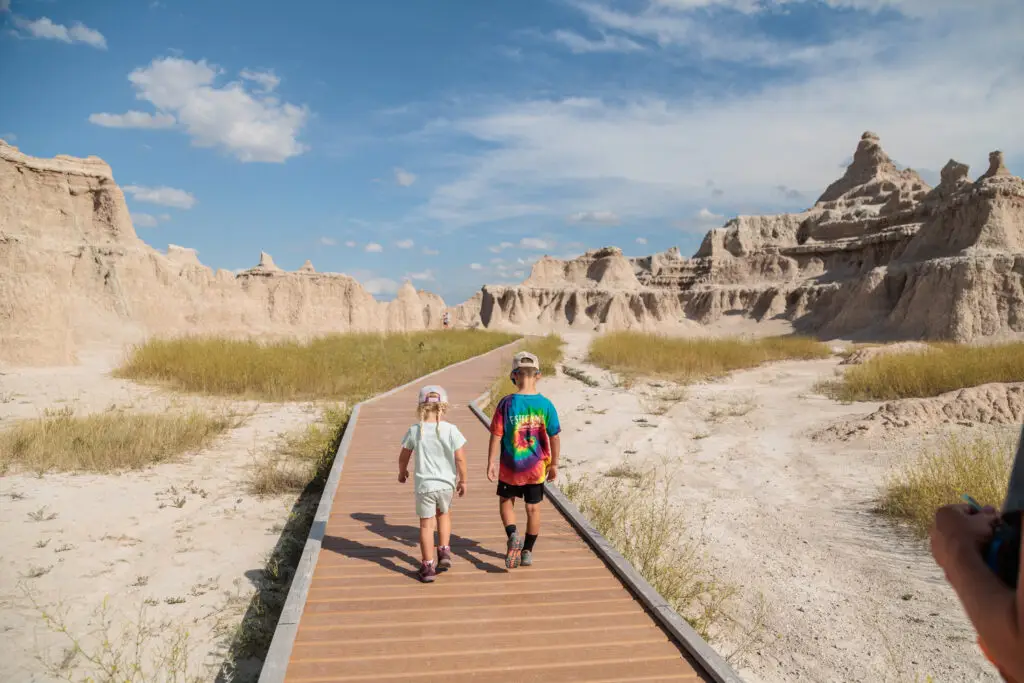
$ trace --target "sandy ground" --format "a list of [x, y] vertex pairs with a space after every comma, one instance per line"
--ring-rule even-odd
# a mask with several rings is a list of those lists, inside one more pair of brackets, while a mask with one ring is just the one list
[[95, 643], [89, 636], [98, 629], [103, 601], [108, 598], [109, 636], [114, 639], [145, 610], [144, 620], [166, 639], [179, 627], [188, 629], [192, 671], [212, 680], [211, 666], [219, 666], [224, 657], [223, 647], [248, 604], [253, 586], [289, 515], [295, 496], [258, 498], [246, 492], [248, 469], [259, 452], [273, 447], [277, 435], [298, 429], [315, 420], [318, 412], [310, 405], [234, 403], [174, 395], [163, 390], [114, 379], [108, 375], [110, 356], [90, 359], [83, 365], [68, 368], [6, 369], [0, 377], [0, 428], [16, 419], [39, 416], [46, 408], [74, 407], [76, 415], [108, 409], [111, 405], [137, 412], [198, 405], [214, 410], [226, 408], [251, 416], [240, 426], [221, 436], [209, 450], [185, 455], [179, 462], [118, 475], [12, 474], [0, 477], [0, 680], [22, 683], [51, 680], [37, 657], [60, 661], [71, 640], [46, 628], [40, 612], [66, 610], [65, 622], [71, 634]]
[[[672, 472], [671, 494], [690, 512], [695, 533], [702, 533], [715, 574], [742, 587], [741, 618], [751, 619], [762, 597], [769, 616], [757, 646], [733, 661], [746, 681], [769, 683], [792, 681], [923, 681], [929, 673], [936, 682], [1001, 680], [975, 648], [973, 632], [954, 594], [924, 547], [871, 512], [885, 475], [921, 436], [909, 434], [898, 441], [818, 443], [809, 435], [832, 421], [866, 416], [879, 404], [843, 405], [812, 393], [815, 382], [834, 373], [839, 361], [785, 362], [735, 374], [723, 381], [688, 387], [683, 398], [673, 386], [638, 386], [629, 391], [615, 387], [609, 374], [582, 361], [589, 335], [567, 333], [567, 365], [582, 369], [602, 384], [594, 389], [563, 375], [545, 380], [541, 390], [558, 405], [563, 425], [564, 474], [601, 474], [624, 461]], [[741, 643], [728, 637], [715, 645], [727, 657]]]

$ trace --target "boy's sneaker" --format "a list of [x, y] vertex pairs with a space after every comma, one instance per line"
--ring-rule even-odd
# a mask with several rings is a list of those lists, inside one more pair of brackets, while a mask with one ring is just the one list
[[522, 552], [523, 542], [516, 532], [509, 537], [507, 544], [507, 551], [505, 563], [507, 569], [515, 568], [520, 565]]
[[423, 562], [420, 569], [417, 573], [418, 578], [425, 583], [433, 582], [436, 578], [436, 571], [433, 562]]
[[521, 553], [520, 565], [525, 567], [526, 566], [532, 566], [532, 551], [528, 550], [523, 550]]
[[437, 551], [438, 560], [437, 561], [437, 571], [444, 571], [450, 568], [452, 564], [452, 560], [450, 548], [446, 547], [439, 547]]

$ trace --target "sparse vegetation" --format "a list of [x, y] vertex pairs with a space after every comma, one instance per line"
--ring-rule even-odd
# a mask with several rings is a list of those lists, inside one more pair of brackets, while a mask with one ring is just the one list
[[1001, 508], [1015, 448], [1014, 435], [1002, 437], [975, 436], [971, 438], [949, 434], [894, 471], [886, 484], [880, 507], [880, 512], [908, 524], [922, 538], [927, 534], [936, 509], [943, 505], [961, 502], [961, 494], [969, 494], [981, 503]]
[[0, 463], [17, 465], [38, 473], [51, 471], [96, 472], [102, 473], [141, 468], [171, 459], [186, 451], [203, 448], [224, 431], [237, 425], [238, 419], [230, 415], [210, 415], [196, 411], [185, 414], [147, 414], [105, 413], [76, 417], [69, 408], [45, 414], [42, 418], [23, 420], [9, 429], [0, 432]]
[[882, 401], [918, 397], [930, 397], [968, 387], [997, 382], [1003, 383], [1024, 381], [1024, 343], [1015, 342], [989, 346], [971, 346], [952, 344], [933, 344], [930, 350], [876, 356], [861, 365], [849, 367], [839, 379], [821, 383], [817, 388], [830, 397], [843, 401]]
[[59, 514], [47, 512], [47, 506], [43, 506], [37, 510], [29, 512], [28, 516], [31, 521], [38, 522], [51, 521], [57, 518]]
[[785, 336], [756, 339], [723, 338], [692, 339], [634, 332], [614, 332], [595, 338], [589, 349], [589, 361], [618, 374], [627, 385], [636, 377], [663, 377], [682, 383], [690, 383], [718, 378], [732, 371], [755, 367], [766, 362], [786, 360], [805, 360], [827, 358], [831, 353], [827, 346], [815, 340], [796, 336]]
[[285, 436], [277, 449], [261, 456], [257, 461], [251, 473], [250, 488], [257, 495], [268, 495], [291, 492], [296, 493], [301, 492], [313, 482], [321, 486], [326, 479], [352, 410], [339, 404], [325, 409], [319, 422], [311, 425], [299, 433]]
[[574, 480], [567, 479], [561, 489], [594, 526], [659, 593], [675, 611], [685, 618], [702, 637], [708, 639], [712, 630], [724, 625], [728, 618], [726, 609], [737, 593], [737, 588], [720, 581], [706, 567], [699, 545], [687, 539], [683, 534], [689, 522], [682, 510], [671, 501], [667, 486], [659, 487], [654, 472], [631, 472], [629, 477], [592, 482], [586, 478]]
[[[562, 362], [564, 341], [561, 337], [555, 334], [550, 334], [544, 337], [529, 338], [517, 348], [517, 351], [527, 351], [535, 354], [540, 359], [542, 374], [551, 377], [555, 375], [557, 366]], [[506, 368], [494, 381], [489, 391], [489, 400], [485, 412], [489, 415], [493, 415], [493, 410], [499, 400], [514, 390], [509, 379], [509, 373]]]
[[600, 386], [600, 382], [589, 375], [582, 369], [570, 366], [563, 366], [563, 373], [567, 376], [577, 380], [590, 387], [596, 387]]
[[350, 404], [402, 384], [451, 364], [485, 352], [514, 340], [515, 335], [477, 330], [447, 330], [388, 335], [365, 333], [330, 335], [307, 342], [236, 340], [214, 337], [190, 337], [151, 340], [133, 350], [116, 375], [130, 379], [165, 383], [178, 390], [274, 401], [317, 400], [345, 401]]

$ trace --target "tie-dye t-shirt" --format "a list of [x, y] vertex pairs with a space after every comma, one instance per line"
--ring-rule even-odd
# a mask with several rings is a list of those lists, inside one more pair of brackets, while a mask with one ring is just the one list
[[495, 409], [491, 424], [491, 434], [501, 437], [499, 481], [512, 485], [542, 484], [547, 479], [547, 468], [551, 458], [550, 438], [560, 433], [560, 425], [556, 409], [549, 399], [539, 394], [510, 394], [501, 399]]

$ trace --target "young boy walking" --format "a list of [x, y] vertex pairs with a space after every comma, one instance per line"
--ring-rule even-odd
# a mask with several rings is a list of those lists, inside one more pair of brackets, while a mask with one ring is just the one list
[[[418, 423], [411, 426], [404, 437], [399, 458], [398, 482], [403, 483], [408, 479], [409, 459], [414, 456], [414, 482], [417, 514], [420, 520], [420, 540], [422, 564], [417, 577], [426, 584], [435, 580], [437, 571], [449, 569], [452, 563], [450, 546], [451, 526], [450, 507], [454, 491], [461, 497], [466, 494], [466, 463], [464, 453], [465, 438], [456, 426], [442, 419], [448, 408], [447, 394], [441, 386], [432, 385], [421, 388], [418, 400]], [[436, 562], [434, 552], [435, 521], [438, 535]]]
[[[539, 360], [536, 355], [521, 351], [514, 356], [510, 378], [517, 388], [516, 392], [501, 399], [495, 409], [491, 424], [487, 474], [490, 481], [498, 481], [497, 491], [500, 501], [500, 515], [508, 537], [506, 563], [508, 569], [532, 565], [534, 548], [540, 531], [540, 504], [543, 498], [544, 482], [556, 480], [560, 453], [560, 425], [556, 409], [551, 401], [537, 391], [537, 383], [541, 376]], [[514, 505], [516, 497], [524, 500], [527, 516], [525, 540], [518, 534]]]

